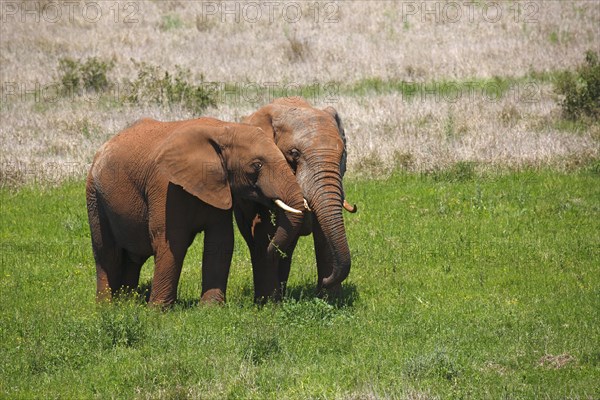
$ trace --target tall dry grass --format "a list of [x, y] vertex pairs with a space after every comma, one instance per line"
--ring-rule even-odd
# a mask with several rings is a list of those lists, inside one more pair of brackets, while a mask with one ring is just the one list
[[[525, 76], [533, 71], [541, 72], [573, 67], [581, 62], [585, 49], [600, 49], [600, 4], [595, 1], [545, 1], [499, 2], [501, 13], [480, 1], [471, 11], [462, 2], [461, 17], [444, 2], [284, 2], [271, 14], [263, 7], [259, 14], [252, 13], [251, 2], [227, 2], [231, 14], [211, 7], [224, 7], [222, 2], [175, 1], [165, 2], [98, 2], [84, 14], [84, 1], [73, 6], [72, 16], [60, 1], [62, 15], [59, 19], [48, 1], [2, 2], [0, 33], [0, 80], [3, 89], [0, 107], [1, 177], [4, 182], [39, 181], [58, 181], [68, 176], [82, 176], [98, 146], [121, 128], [143, 116], [167, 120], [195, 117], [185, 109], [133, 105], [117, 106], [78, 98], [56, 99], [43, 93], [42, 88], [58, 79], [57, 62], [64, 57], [85, 59], [94, 56], [116, 62], [109, 77], [114, 83], [134, 78], [137, 70], [131, 58], [173, 70], [176, 64], [209, 81], [264, 85], [349, 83], [370, 78], [403, 80], [421, 82]], [[409, 100], [400, 94], [342, 95], [312, 99], [319, 106], [334, 105], [343, 117], [349, 137], [350, 173], [373, 172], [383, 174], [395, 165], [417, 171], [442, 168], [458, 161], [478, 161], [489, 165], [512, 166], [554, 164], [563, 165], [598, 155], [598, 129], [579, 132], [566, 131], [559, 126], [557, 102], [549, 87], [541, 87], [539, 97], [531, 103], [512, 93], [492, 102], [483, 93], [450, 100], [431, 96]], [[234, 122], [262, 104], [238, 97], [204, 113]], [[297, 20], [296, 5], [300, 5], [301, 17]]]
[[[484, 8], [485, 2], [479, 2], [471, 9], [462, 2], [450, 2], [462, 6], [455, 10], [442, 1], [360, 1], [282, 2], [270, 12], [265, 6], [257, 15], [247, 6], [257, 2], [164, 1], [118, 2], [91, 2], [100, 6], [100, 18], [94, 22], [95, 7], [73, 6], [72, 19], [65, 5], [60, 7], [63, 16], [53, 23], [52, 8], [43, 9], [45, 1], [7, 2], [21, 5], [19, 10], [7, 15], [5, 4], [0, 28], [2, 61], [1, 81], [49, 82], [59, 58], [96, 56], [116, 59], [116, 77], [130, 76], [134, 73], [130, 58], [168, 67], [178, 64], [205, 75], [209, 81], [295, 82], [303, 83], [334, 80], [352, 81], [367, 77], [398, 78], [432, 80], [514, 75], [521, 76], [531, 70], [551, 70], [575, 65], [585, 50], [599, 47], [600, 7], [596, 1], [536, 1], [500, 2], [500, 9]], [[24, 9], [35, 10], [36, 4], [40, 10], [39, 23], [34, 15], [23, 14]], [[211, 14], [210, 4], [222, 6], [221, 10]], [[297, 17], [296, 4], [301, 5], [300, 18], [291, 24]], [[296, 57], [297, 51], [304, 51], [303, 57]], [[411, 7], [422, 7], [421, 11], [413, 11]]]

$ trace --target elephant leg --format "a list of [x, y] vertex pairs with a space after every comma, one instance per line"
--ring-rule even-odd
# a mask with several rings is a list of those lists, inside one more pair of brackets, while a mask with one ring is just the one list
[[277, 301], [281, 300], [282, 295], [278, 268], [279, 264], [279, 258], [269, 257], [267, 253], [271, 238], [273, 237], [274, 231], [273, 226], [268, 222], [264, 222], [259, 220], [255, 222], [253, 229], [254, 235], [253, 246], [251, 250], [255, 298], [255, 302], [262, 304], [266, 303], [270, 299]]
[[155, 246], [155, 267], [151, 292], [149, 300], [151, 304], [162, 305], [169, 305], [174, 303], [177, 297], [177, 289], [183, 262], [189, 243], [182, 243], [182, 241], [173, 240], [168, 242], [163, 237]]
[[143, 257], [135, 255], [129, 252], [125, 252], [122, 263], [122, 270], [121, 289], [128, 291], [135, 290], [138, 286], [141, 269], [148, 257]]
[[292, 257], [299, 238], [297, 235], [292, 241], [287, 251], [286, 250], [287, 257], [280, 259], [278, 271], [279, 283], [281, 287], [281, 296], [284, 297], [286, 293], [287, 285], [288, 280], [291, 267]]
[[246, 202], [237, 204], [234, 210], [237, 226], [249, 249], [251, 256], [255, 296], [254, 297], [255, 302], [260, 303], [264, 303], [278, 290], [277, 285], [277, 270], [276, 265], [270, 265], [267, 260], [268, 236], [273, 234], [273, 229], [263, 222], [259, 212], [255, 205], [251, 205]]
[[103, 211], [101, 201], [98, 200], [94, 188], [88, 185], [88, 213], [91, 235], [92, 246], [96, 267], [97, 282], [96, 299], [98, 302], [105, 301], [109, 301], [120, 286], [121, 282], [121, 264], [123, 256], [123, 250], [117, 246], [115, 239], [111, 231], [109, 221]]
[[342, 292], [341, 283], [331, 288], [325, 290], [322, 286], [323, 279], [331, 274], [333, 268], [334, 262], [331, 249], [329, 247], [325, 236], [318, 222], [314, 221], [313, 226], [313, 238], [316, 258], [318, 275], [317, 294], [320, 297], [339, 297]]
[[100, 302], [110, 300], [117, 291], [120, 286], [121, 280], [121, 271], [120, 269], [122, 257], [122, 250], [117, 248], [104, 248], [100, 250], [94, 250], [96, 261], [97, 289], [96, 294], [96, 300]]
[[253, 231], [253, 225], [254, 221], [257, 217], [257, 211], [254, 205], [249, 205], [245, 203], [237, 203], [234, 209], [234, 214], [237, 226], [242, 236], [251, 250], [254, 246]]
[[232, 220], [228, 222], [212, 226], [205, 230], [204, 241], [204, 250], [202, 264], [202, 289], [201, 302], [210, 302], [225, 303], [226, 289], [233, 251], [234, 239]]

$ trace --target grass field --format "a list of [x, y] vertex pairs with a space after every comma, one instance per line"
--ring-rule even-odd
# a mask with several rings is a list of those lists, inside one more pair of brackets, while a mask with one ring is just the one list
[[[360, 213], [346, 216], [353, 267], [340, 302], [327, 303], [312, 296], [316, 274], [310, 240], [302, 240], [294, 257], [288, 297], [282, 305], [253, 306], [249, 252], [237, 241], [226, 306], [199, 306], [201, 243], [198, 239], [187, 256], [179, 291], [179, 302], [171, 312], [153, 311], [134, 298], [116, 306], [97, 306], [94, 302], [95, 275], [85, 213], [84, 184], [77, 180], [52, 189], [26, 188], [0, 191], [2, 260], [0, 275], [0, 397], [19, 398], [284, 398], [417, 399], [450, 398], [491, 399], [595, 399], [600, 397], [600, 269], [600, 171], [596, 162], [568, 174], [547, 170], [528, 170], [480, 175], [467, 165], [428, 175], [397, 173], [382, 181], [348, 180], [347, 195], [358, 202]], [[142, 282], [149, 283], [152, 267], [144, 266]]]

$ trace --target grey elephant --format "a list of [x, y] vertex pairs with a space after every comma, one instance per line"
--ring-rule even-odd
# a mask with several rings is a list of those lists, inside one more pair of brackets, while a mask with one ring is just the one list
[[[278, 98], [244, 119], [243, 122], [259, 127], [271, 137], [293, 170], [310, 212], [302, 215], [293, 215], [288, 219], [276, 218], [283, 223], [272, 223], [272, 216], [275, 211], [270, 207], [249, 202], [239, 202], [234, 208], [236, 222], [250, 250], [254, 277], [255, 301], [262, 302], [268, 299], [278, 300], [282, 298], [290, 272], [291, 260], [299, 236], [313, 234], [318, 275], [317, 286], [318, 293], [339, 292], [341, 282], [350, 274], [351, 258], [343, 218], [343, 208], [355, 213], [356, 207], [346, 203], [342, 180], [346, 167], [346, 139], [340, 116], [334, 108], [317, 109], [301, 98]], [[281, 247], [277, 256], [268, 254], [270, 239], [276, 235], [290, 246]]]

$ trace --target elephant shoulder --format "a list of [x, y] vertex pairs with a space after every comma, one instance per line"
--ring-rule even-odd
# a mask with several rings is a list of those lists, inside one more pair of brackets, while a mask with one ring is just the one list
[[128, 129], [136, 126], [143, 125], [149, 125], [159, 123], [161, 122], [159, 121], [149, 117], [144, 117], [139, 119], [138, 119], [126, 126], [125, 129]]

